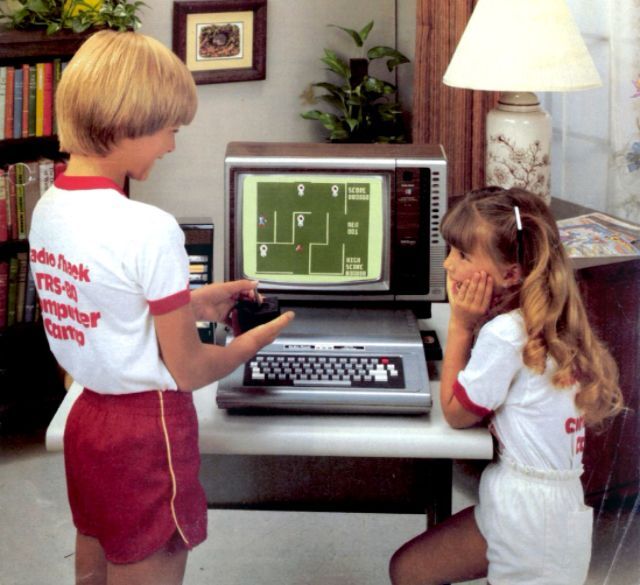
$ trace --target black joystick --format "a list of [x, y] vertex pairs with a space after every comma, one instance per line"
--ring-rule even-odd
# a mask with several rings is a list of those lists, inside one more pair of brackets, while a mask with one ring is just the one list
[[279, 302], [277, 297], [264, 297], [261, 303], [251, 300], [244, 299], [237, 302], [235, 307], [237, 312], [238, 324], [241, 332], [245, 332], [255, 327], [266, 323], [274, 319], [280, 315], [280, 311]]

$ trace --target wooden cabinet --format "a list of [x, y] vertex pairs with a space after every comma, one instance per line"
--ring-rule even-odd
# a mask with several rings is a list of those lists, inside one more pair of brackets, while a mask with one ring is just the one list
[[[50, 351], [40, 322], [15, 324], [0, 331], [0, 434], [7, 430], [21, 430], [26, 426], [40, 425], [48, 421], [64, 394], [61, 375]], [[59, 58], [69, 60], [87, 36], [67, 32], [47, 36], [43, 31], [12, 31], [0, 29], [0, 66], [34, 64]], [[0, 168], [5, 168], [14, 163], [48, 158], [55, 159], [60, 156], [57, 138], [53, 135], [47, 137], [7, 139], [0, 141]], [[28, 251], [28, 242], [24, 240], [0, 242], [0, 261], [5, 261], [20, 252]]]
[[[640, 420], [638, 416], [640, 385], [640, 258], [616, 259], [582, 259], [574, 261], [577, 279], [592, 327], [611, 352], [620, 370], [620, 384], [628, 410], [616, 418], [600, 431], [588, 430], [584, 460], [585, 472], [582, 478], [588, 503], [596, 507], [611, 505], [631, 505], [640, 491]], [[559, 219], [576, 216], [592, 210], [554, 199], [552, 206], [555, 216]]]
[[618, 505], [633, 502], [640, 489], [640, 427], [638, 415], [640, 383], [639, 359], [640, 353], [640, 258], [614, 264], [608, 264], [579, 269], [576, 274], [591, 323], [594, 329], [610, 350], [619, 367], [621, 387], [627, 409], [600, 432], [588, 430], [584, 461], [585, 469], [583, 480], [587, 497], [591, 504], [611, 504]]

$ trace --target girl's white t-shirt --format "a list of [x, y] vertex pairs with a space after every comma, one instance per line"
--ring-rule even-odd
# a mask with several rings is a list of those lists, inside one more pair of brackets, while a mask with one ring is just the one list
[[501, 454], [524, 466], [544, 470], [572, 470], [581, 468], [585, 441], [584, 419], [575, 403], [577, 384], [569, 388], [557, 388], [550, 382], [556, 367], [553, 359], [548, 359], [544, 373], [539, 375], [524, 365], [522, 353], [526, 338], [523, 315], [518, 310], [497, 316], [481, 328], [467, 365], [459, 374], [453, 391], [464, 407], [478, 415], [491, 417], [490, 428], [499, 441]]
[[177, 390], [177, 384], [162, 361], [152, 316], [170, 312], [190, 302], [188, 266], [183, 233], [174, 217], [156, 207], [127, 199], [115, 183], [103, 177], [68, 177], [62, 174], [39, 200], [33, 213], [30, 234], [30, 266], [40, 301], [44, 326], [51, 349], [58, 362], [79, 384], [100, 393], [121, 394], [153, 390]]

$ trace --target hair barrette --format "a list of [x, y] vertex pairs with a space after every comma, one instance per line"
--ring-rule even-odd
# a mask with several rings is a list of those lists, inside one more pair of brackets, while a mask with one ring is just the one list
[[524, 244], [523, 239], [523, 228], [520, 213], [519, 207], [516, 205], [514, 208], [517, 232], [517, 239], [518, 249], [517, 251], [519, 264], [522, 266], [524, 261], [524, 252], [523, 248]]

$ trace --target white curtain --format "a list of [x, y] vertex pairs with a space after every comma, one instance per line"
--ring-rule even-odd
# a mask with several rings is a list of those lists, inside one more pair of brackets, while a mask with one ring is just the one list
[[640, 223], [640, 0], [567, 0], [602, 79], [603, 86], [597, 89], [559, 94], [542, 94], [544, 107], [551, 113], [554, 126], [554, 137], [552, 155], [552, 193], [562, 198]]

